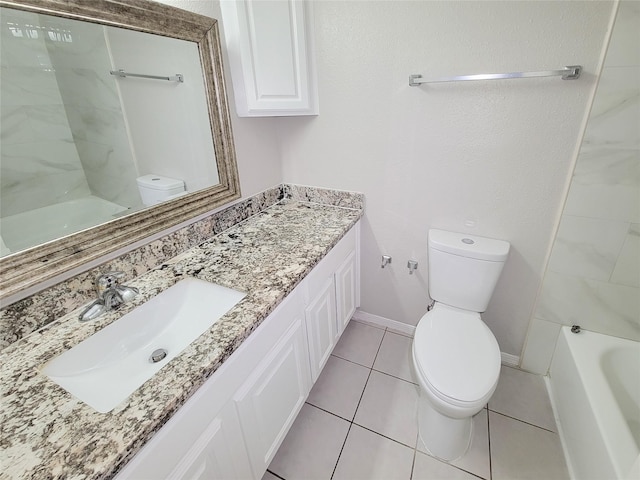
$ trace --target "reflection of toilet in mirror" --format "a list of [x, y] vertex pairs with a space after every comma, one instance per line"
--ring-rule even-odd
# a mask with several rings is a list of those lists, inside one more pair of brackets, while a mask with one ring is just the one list
[[468, 449], [472, 436], [472, 417], [487, 404], [497, 385], [501, 362], [501, 353], [494, 335], [479, 316], [487, 307], [508, 255], [510, 244], [504, 241], [438, 230], [430, 230], [428, 235], [429, 293], [435, 304], [421, 319], [416, 328], [412, 347], [414, 371], [420, 387], [418, 415], [419, 438], [431, 454], [448, 461], [462, 456]]
[[149, 174], [137, 178], [138, 187], [142, 201], [145, 206], [152, 206], [165, 201], [178, 197], [187, 193], [185, 187], [183, 180], [176, 179], [159, 175]]

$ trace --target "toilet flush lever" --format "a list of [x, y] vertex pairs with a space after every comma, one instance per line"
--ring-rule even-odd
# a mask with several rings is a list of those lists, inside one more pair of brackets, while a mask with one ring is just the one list
[[413, 260], [409, 260], [407, 264], [407, 268], [409, 269], [409, 274], [412, 275], [415, 270], [416, 270], [418, 266], [418, 262]]
[[387, 255], [382, 255], [382, 259], [381, 268], [385, 268], [385, 266], [392, 263], [392, 257]]

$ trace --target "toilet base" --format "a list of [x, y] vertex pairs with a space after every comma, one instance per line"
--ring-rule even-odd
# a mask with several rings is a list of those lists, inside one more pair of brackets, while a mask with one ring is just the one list
[[452, 418], [444, 415], [437, 411], [430, 403], [421, 388], [418, 409], [418, 420], [419, 438], [429, 453], [434, 456], [446, 461], [452, 461], [464, 455], [470, 446], [471, 441], [473, 424], [471, 416], [459, 419]]

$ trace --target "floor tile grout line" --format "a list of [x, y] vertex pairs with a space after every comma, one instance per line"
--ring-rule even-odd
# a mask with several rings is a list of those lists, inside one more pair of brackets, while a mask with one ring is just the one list
[[372, 369], [373, 371], [386, 375], [399, 380], [409, 383], [416, 386], [420, 386], [418, 384], [409, 380], [403, 379], [405, 378], [399, 377], [397, 376], [384, 371], [373, 368]]
[[392, 441], [398, 444], [408, 448], [411, 449], [415, 449], [415, 447], [411, 447], [411, 446], [400, 441], [383, 434], [363, 425], [360, 424], [354, 421], [353, 424], [368, 431], [380, 436], [384, 438]]
[[494, 410], [488, 409], [488, 411], [520, 422], [537, 428], [554, 434], [559, 435], [557, 431], [554, 431], [529, 422], [525, 421], [513, 416], [499, 412]]
[[330, 411], [313, 403], [312, 403], [307, 400], [305, 403], [315, 408], [331, 415], [337, 418], [352, 424], [353, 421], [337, 414]]
[[347, 359], [336, 354], [332, 353], [329, 355], [340, 359], [348, 362], [355, 365], [368, 369], [372, 369], [372, 367], [370, 366], [364, 365], [362, 364], [349, 359]]
[[489, 468], [489, 479], [487, 480], [492, 480], [493, 475], [492, 468], [491, 444], [491, 432], [490, 417], [488, 408], [488, 404], [487, 406], [487, 432], [488, 446]]
[[418, 446], [419, 438], [419, 433], [416, 443], [416, 455], [419, 453], [427, 456], [439, 462], [447, 465], [468, 474], [478, 478], [482, 480], [491, 480], [490, 478], [486, 479], [483, 477], [471, 471], [439, 458], [431, 454], [424, 451], [419, 450]]
[[[353, 418], [350, 422], [349, 428], [341, 449], [337, 459], [332, 473], [330, 478], [333, 479], [336, 470], [341, 457], [355, 419], [359, 407], [363, 397], [371, 375], [372, 371], [373, 371], [371, 367], [367, 367], [369, 371], [366, 381], [363, 388], [354, 413]], [[374, 364], [380, 349], [382, 342], [382, 338], [381, 340], [373, 360], [372, 365]]]
[[410, 475], [409, 480], [413, 480], [413, 478], [417, 456], [418, 451], [417, 449], [419, 437], [419, 433], [416, 433], [416, 446], [413, 450], [413, 457], [412, 462]]
[[350, 421], [348, 430], [337, 458], [333, 469], [329, 480], [332, 480], [335, 473], [342, 454], [346, 445], [353, 423], [351, 422]]
[[268, 469], [266, 471], [270, 473], [272, 475], [281, 480], [286, 480], [285, 478], [279, 475]]

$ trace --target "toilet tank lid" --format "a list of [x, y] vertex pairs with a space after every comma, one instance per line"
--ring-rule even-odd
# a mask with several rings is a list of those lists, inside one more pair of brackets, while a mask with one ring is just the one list
[[469, 258], [484, 260], [489, 261], [502, 262], [506, 260], [510, 247], [510, 243], [506, 241], [466, 234], [433, 229], [429, 229], [428, 242], [429, 248]]
[[152, 174], [148, 174], [137, 178], [137, 182], [139, 186], [157, 190], [171, 190], [177, 188], [183, 188], [184, 184], [183, 180], [176, 179], [159, 175]]

